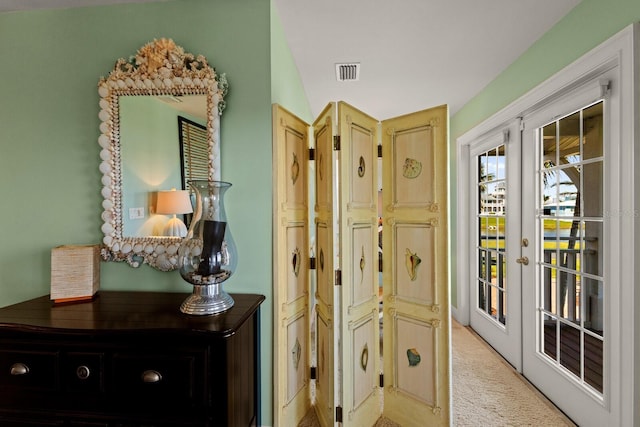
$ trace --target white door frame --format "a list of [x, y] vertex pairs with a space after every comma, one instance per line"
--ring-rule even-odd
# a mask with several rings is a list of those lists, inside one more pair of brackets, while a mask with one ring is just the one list
[[[463, 225], [469, 222], [469, 195], [470, 147], [474, 142], [517, 117], [521, 117], [562, 96], [609, 69], [615, 69], [618, 77], [615, 83], [620, 94], [616, 107], [620, 112], [620, 120], [615, 137], [618, 143], [613, 162], [620, 167], [615, 173], [617, 181], [627, 186], [624, 190], [628, 197], [614, 197], [610, 205], [605, 207], [607, 214], [615, 217], [612, 227], [618, 236], [629, 237], [620, 239], [609, 250], [618, 255], [610, 257], [618, 263], [610, 268], [616, 271], [618, 283], [626, 284], [614, 290], [610, 297], [619, 302], [619, 312], [611, 318], [611, 331], [615, 332], [607, 338], [611, 367], [610, 408], [614, 425], [640, 425], [640, 404], [636, 402], [640, 393], [640, 361], [636, 361], [637, 343], [636, 330], [640, 330], [640, 315], [634, 315], [634, 307], [640, 307], [640, 292], [634, 293], [634, 283], [640, 283], [640, 268], [635, 270], [636, 258], [634, 250], [636, 243], [640, 244], [640, 227], [635, 228], [636, 200], [640, 201], [640, 187], [633, 185], [640, 180], [640, 171], [633, 170], [637, 159], [640, 164], [640, 122], [637, 118], [640, 93], [640, 86], [637, 82], [640, 57], [638, 50], [640, 43], [640, 24], [635, 23], [627, 27], [508, 106], [457, 139], [457, 185], [457, 224]], [[458, 228], [457, 251], [457, 306], [451, 310], [455, 318], [464, 325], [468, 325], [472, 305], [470, 299], [470, 288], [475, 282], [470, 270], [469, 247], [472, 238], [467, 227], [462, 226]]]

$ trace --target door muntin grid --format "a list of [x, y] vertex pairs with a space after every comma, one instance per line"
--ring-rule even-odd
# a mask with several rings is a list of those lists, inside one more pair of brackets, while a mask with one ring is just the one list
[[538, 353], [586, 389], [601, 397], [603, 393], [604, 325], [604, 289], [607, 279], [603, 276], [604, 214], [603, 208], [604, 164], [603, 117], [604, 101], [598, 101], [566, 116], [557, 119], [537, 129], [537, 150], [539, 154], [536, 171], [540, 191], [537, 200], [538, 207], [536, 216], [539, 244], [537, 264], [539, 275], [537, 294]]
[[477, 173], [476, 186], [476, 211], [475, 215], [476, 231], [477, 288], [476, 309], [494, 322], [502, 327], [506, 326], [507, 318], [507, 288], [506, 265], [506, 206], [507, 196], [506, 145], [501, 144], [476, 156]]

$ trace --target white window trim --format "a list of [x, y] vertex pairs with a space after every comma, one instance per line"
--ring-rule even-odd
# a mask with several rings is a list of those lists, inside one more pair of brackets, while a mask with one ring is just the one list
[[[634, 184], [640, 181], [640, 171], [633, 168], [636, 163], [640, 164], [640, 121], [639, 117], [640, 86], [638, 82], [640, 65], [640, 24], [635, 23], [627, 27], [544, 82], [457, 139], [457, 216], [458, 232], [456, 257], [457, 285], [457, 306], [452, 308], [452, 314], [463, 325], [469, 325], [470, 309], [470, 295], [469, 246], [471, 237], [466, 225], [469, 221], [469, 196], [470, 146], [511, 121], [530, 113], [594, 79], [605, 71], [617, 68], [619, 99], [620, 122], [616, 134], [619, 141], [617, 179], [628, 184], [632, 191], [624, 195], [618, 194], [611, 198], [610, 214], [618, 217], [617, 225], [626, 235], [634, 238], [621, 238], [618, 245], [612, 249], [621, 261], [617, 279], [628, 286], [621, 286], [619, 294], [611, 296], [619, 300], [620, 311], [615, 322], [620, 325], [619, 347], [613, 350], [614, 366], [618, 364], [619, 387], [611, 390], [611, 411], [619, 421], [619, 425], [640, 425], [640, 403], [636, 402], [640, 396], [640, 361], [636, 354], [640, 352], [640, 292], [634, 292], [634, 284], [640, 284], [640, 264], [636, 258], [635, 246], [640, 244], [640, 227], [635, 227], [635, 219], [640, 213], [635, 205], [640, 202], [640, 186]], [[634, 307], [639, 307], [636, 315]]]

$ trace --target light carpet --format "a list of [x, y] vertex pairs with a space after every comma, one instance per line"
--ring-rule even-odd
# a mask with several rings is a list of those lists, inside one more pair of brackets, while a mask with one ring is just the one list
[[[576, 426], [518, 373], [500, 356], [471, 330], [462, 326], [457, 321], [452, 321], [452, 394], [453, 404], [452, 425], [463, 427], [518, 427], [525, 426], [548, 427]], [[313, 408], [303, 419], [298, 427], [320, 427]], [[403, 427], [381, 416], [374, 427]]]
[[457, 321], [452, 321], [453, 419], [454, 426], [485, 426], [489, 427], [524, 426], [555, 427], [574, 426], [574, 424], [518, 373], [484, 341], [469, 329], [462, 326]]

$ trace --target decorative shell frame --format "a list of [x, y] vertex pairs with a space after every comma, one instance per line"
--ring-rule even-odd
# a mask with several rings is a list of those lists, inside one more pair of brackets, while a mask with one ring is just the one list
[[169, 95], [207, 95], [207, 137], [209, 149], [209, 180], [220, 180], [220, 116], [226, 105], [224, 100], [228, 87], [225, 74], [216, 74], [216, 70], [209, 66], [204, 56], [187, 53], [172, 40], [163, 38], [146, 44], [139, 49], [137, 54], [127, 60], [119, 58], [107, 78], [102, 77], [98, 83], [99, 103], [101, 162], [99, 168], [102, 173], [103, 219], [102, 231], [104, 235], [101, 251], [102, 258], [107, 261], [124, 261], [135, 268], [145, 263], [161, 271], [170, 271], [178, 268], [178, 248], [183, 238], [177, 237], [123, 237], [121, 145], [120, 137], [119, 96]]

